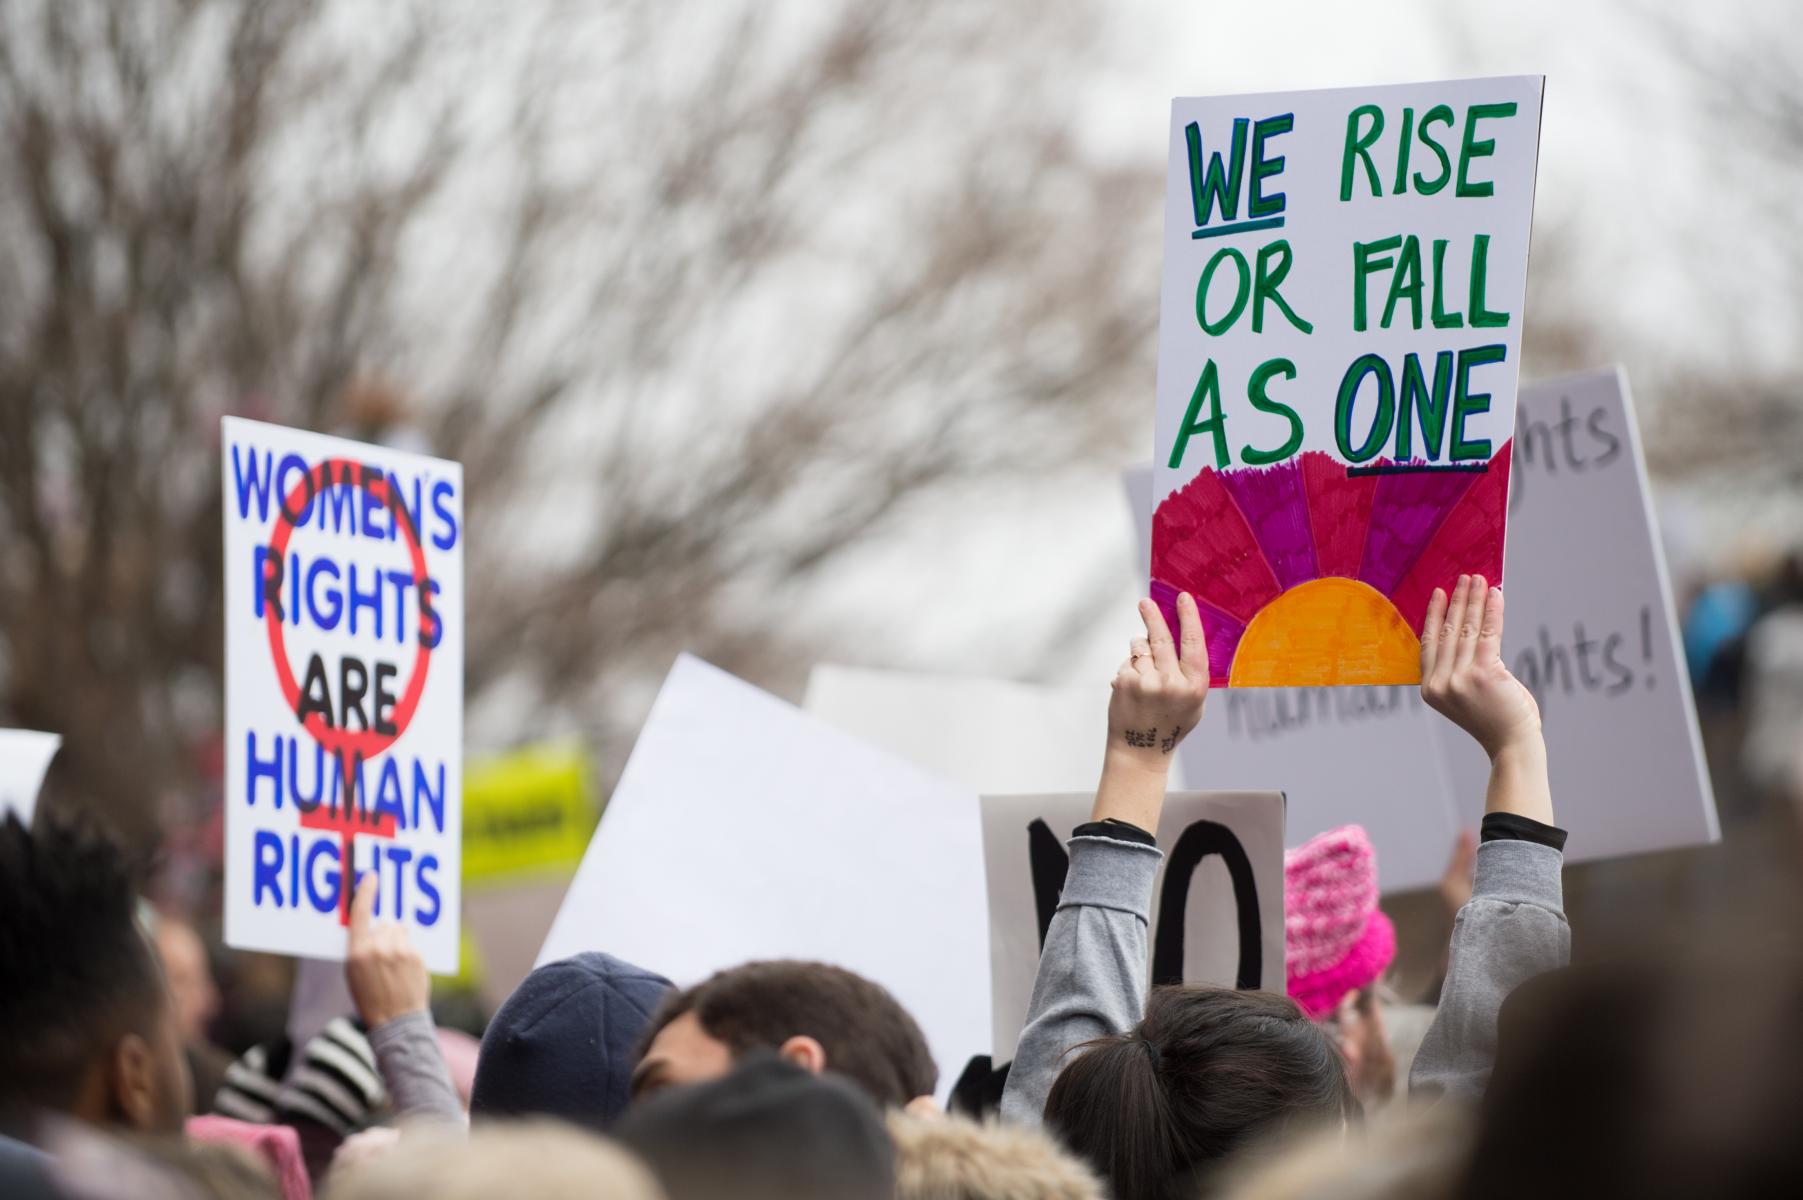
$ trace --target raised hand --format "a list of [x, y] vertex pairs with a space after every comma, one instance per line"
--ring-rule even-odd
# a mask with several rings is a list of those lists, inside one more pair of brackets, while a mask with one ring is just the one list
[[1473, 736], [1493, 760], [1506, 748], [1525, 739], [1538, 739], [1541, 731], [1540, 714], [1532, 694], [1509, 671], [1501, 656], [1504, 604], [1502, 590], [1489, 588], [1483, 576], [1461, 576], [1449, 601], [1442, 589], [1434, 589], [1424, 624], [1421, 653], [1421, 693], [1426, 702]]
[[357, 889], [352, 907], [346, 970], [348, 989], [367, 1028], [373, 1030], [397, 1017], [429, 1009], [430, 976], [405, 927], [396, 921], [372, 922], [379, 880], [372, 870]]
[[1423, 627], [1421, 670], [1423, 700], [1470, 734], [1489, 755], [1492, 765], [1485, 810], [1514, 813], [1550, 825], [1554, 821], [1539, 708], [1529, 690], [1510, 673], [1501, 656], [1504, 607], [1502, 591], [1489, 588], [1482, 576], [1461, 576], [1450, 600], [1440, 588], [1433, 593]]
[[1201, 619], [1194, 600], [1186, 593], [1178, 598], [1181, 656], [1159, 607], [1150, 600], [1141, 600], [1139, 610], [1147, 636], [1133, 639], [1129, 657], [1114, 677], [1108, 715], [1108, 739], [1103, 774], [1092, 816], [1094, 820], [1119, 819], [1156, 833], [1172, 753], [1200, 720], [1209, 685], [1208, 656]]
[[1146, 637], [1132, 639], [1129, 659], [1122, 664], [1114, 680], [1109, 712], [1109, 751], [1165, 767], [1169, 756], [1200, 719], [1209, 686], [1208, 655], [1199, 613], [1193, 598], [1186, 592], [1179, 597], [1178, 605], [1182, 651], [1180, 656], [1159, 606], [1149, 599], [1140, 600], [1139, 612], [1146, 629]]

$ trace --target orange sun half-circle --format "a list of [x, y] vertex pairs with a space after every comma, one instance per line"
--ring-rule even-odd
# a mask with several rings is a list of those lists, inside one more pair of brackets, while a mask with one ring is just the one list
[[1229, 682], [1236, 687], [1393, 684], [1419, 681], [1420, 642], [1389, 598], [1363, 582], [1342, 576], [1314, 579], [1292, 587], [1262, 607], [1245, 629], [1232, 663]]

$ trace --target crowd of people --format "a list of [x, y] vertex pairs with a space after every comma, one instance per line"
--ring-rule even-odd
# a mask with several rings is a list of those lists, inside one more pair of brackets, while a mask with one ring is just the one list
[[541, 1196], [625, 1200], [876, 1200], [1130, 1200], [1587, 1195], [1750, 1197], [1786, 1193], [1803, 1174], [1803, 1151], [1790, 1129], [1803, 1090], [1802, 975], [1788, 962], [1787, 913], [1690, 958], [1574, 967], [1561, 887], [1565, 833], [1557, 826], [1538, 705], [1502, 660], [1503, 594], [1479, 577], [1434, 594], [1422, 636], [1422, 698], [1480, 744], [1491, 764], [1487, 794], [1456, 799], [1482, 825], [1431, 1016], [1416, 1046], [1394, 1036], [1385, 984], [1397, 937], [1378, 905], [1377, 860], [1359, 827], [1331, 830], [1286, 857], [1286, 994], [1189, 985], [1149, 988], [1148, 920], [1161, 853], [1155, 841], [1174, 746], [1203, 719], [1209, 676], [1200, 613], [1186, 594], [1173, 632], [1153, 602], [1111, 687], [1105, 763], [1090, 821], [1073, 831], [1066, 878], [1003, 1087], [949, 1090], [912, 1015], [882, 986], [831, 963], [748, 961], [686, 987], [600, 948], [537, 968], [494, 1014], [475, 1052], [431, 1019], [431, 979], [401, 926], [373, 920], [371, 888], [356, 893], [344, 972], [353, 1007], [299, 1045], [280, 1039], [251, 1046], [195, 1092], [194, 1017], [218, 1002], [192, 968], [192, 931], [142, 915], [136, 864], [100, 829], [48, 815], [0, 824], [0, 1197], [331, 1197], [360, 1200]]

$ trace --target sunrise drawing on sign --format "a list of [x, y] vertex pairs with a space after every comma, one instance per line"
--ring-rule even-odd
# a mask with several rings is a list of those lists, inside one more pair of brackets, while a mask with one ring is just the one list
[[1308, 452], [1275, 466], [1220, 470], [1206, 468], [1159, 504], [1153, 518], [1152, 594], [1175, 629], [1177, 595], [1186, 590], [1196, 599], [1204, 622], [1213, 686], [1355, 685], [1419, 681], [1419, 634], [1433, 588], [1449, 587], [1461, 571], [1501, 583], [1503, 560], [1503, 527], [1511, 447], [1507, 442], [1477, 471], [1424, 471], [1383, 460], [1375, 470], [1352, 468], [1323, 452]]

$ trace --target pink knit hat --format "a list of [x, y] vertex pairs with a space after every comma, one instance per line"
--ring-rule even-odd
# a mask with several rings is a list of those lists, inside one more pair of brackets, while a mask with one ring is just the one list
[[1288, 993], [1312, 1020], [1328, 1016], [1348, 993], [1376, 983], [1395, 956], [1395, 937], [1392, 923], [1379, 908], [1374, 848], [1362, 827], [1349, 824], [1319, 835], [1285, 855], [1285, 932]]

